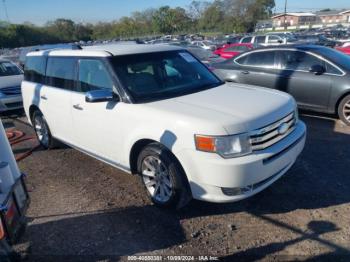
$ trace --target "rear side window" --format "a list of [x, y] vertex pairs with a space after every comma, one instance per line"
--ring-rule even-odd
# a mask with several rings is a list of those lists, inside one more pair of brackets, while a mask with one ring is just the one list
[[282, 42], [282, 39], [278, 36], [270, 35], [268, 38], [268, 43], [277, 43]]
[[255, 43], [260, 44], [264, 44], [266, 40], [266, 36], [256, 36], [255, 41]]
[[233, 47], [229, 47], [224, 50], [227, 52], [243, 52], [248, 50], [249, 48], [246, 46], [231, 46]]
[[41, 56], [27, 56], [26, 59], [24, 70], [24, 79], [27, 81], [44, 84], [45, 78], [46, 58], [47, 57]]
[[251, 43], [252, 37], [246, 37], [242, 39], [241, 43]]
[[107, 89], [112, 89], [113, 83], [111, 78], [104, 64], [101, 60], [93, 59], [80, 59], [79, 62], [79, 79], [77, 87], [79, 92], [87, 92], [92, 90]]
[[76, 59], [68, 57], [49, 57], [47, 63], [46, 78], [47, 76], [47, 85], [59, 88], [71, 90], [75, 87], [76, 71]]
[[254, 52], [239, 58], [235, 61], [239, 64], [247, 66], [251, 66], [269, 68], [274, 68], [275, 66], [275, 62], [276, 52], [274, 51], [267, 51], [265, 52]]

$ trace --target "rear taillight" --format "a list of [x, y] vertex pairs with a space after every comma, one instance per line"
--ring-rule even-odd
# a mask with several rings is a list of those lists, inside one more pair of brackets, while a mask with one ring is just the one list
[[10, 199], [7, 211], [5, 213], [5, 218], [7, 222], [8, 225], [13, 225], [15, 217], [18, 213], [17, 208], [13, 199]]

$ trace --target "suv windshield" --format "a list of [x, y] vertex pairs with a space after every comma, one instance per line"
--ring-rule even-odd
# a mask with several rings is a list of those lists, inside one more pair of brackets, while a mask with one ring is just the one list
[[116, 73], [122, 84], [129, 92], [133, 97], [136, 103], [145, 102], [169, 98], [188, 94], [212, 88], [222, 84], [222, 82], [202, 64], [188, 52], [184, 50], [172, 51], [132, 55], [118, 56], [112, 58], [112, 64]]
[[5, 76], [19, 75], [22, 74], [22, 71], [14, 64], [10, 62], [4, 61], [5, 62], [0, 62], [0, 77]]

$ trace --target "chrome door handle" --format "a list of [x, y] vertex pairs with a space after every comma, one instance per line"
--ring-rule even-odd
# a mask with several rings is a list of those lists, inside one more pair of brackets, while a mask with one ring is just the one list
[[40, 98], [44, 100], [47, 100], [47, 97], [45, 95], [41, 95]]
[[242, 74], [249, 74], [249, 71], [241, 71]]
[[77, 109], [78, 110], [83, 110], [83, 108], [78, 104], [74, 105], [73, 104], [73, 108]]

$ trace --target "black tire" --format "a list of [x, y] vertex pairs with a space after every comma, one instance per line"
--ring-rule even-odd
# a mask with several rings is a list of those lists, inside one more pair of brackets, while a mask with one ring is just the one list
[[[177, 208], [181, 208], [185, 206], [192, 198], [191, 192], [187, 178], [183, 169], [177, 160], [168, 149], [160, 144], [156, 143], [152, 143], [145, 147], [141, 152], [138, 157], [137, 164], [137, 171], [141, 178], [147, 193], [150, 198], [155, 205], [161, 207]], [[159, 158], [164, 166], [167, 170], [168, 177], [171, 182], [172, 187], [167, 187], [171, 192], [169, 199], [165, 201], [160, 201], [156, 196], [152, 195], [147, 187], [143, 173], [143, 167], [144, 161], [148, 158]], [[167, 183], [163, 183], [164, 185]]]
[[346, 95], [340, 102], [338, 108], [338, 115], [339, 117], [342, 121], [344, 123], [348, 126], [350, 126], [350, 111], [347, 110], [350, 110], [350, 95]]
[[17, 262], [21, 261], [21, 259], [20, 255], [15, 252], [12, 247], [12, 246], [9, 245], [6, 240], [2, 239], [4, 240], [0, 240], [0, 261], [5, 262]]
[[[33, 113], [32, 118], [32, 122], [35, 133], [38, 140], [41, 146], [46, 149], [51, 149], [55, 148], [58, 144], [57, 140], [54, 139], [51, 134], [50, 129], [43, 114], [38, 110], [37, 110]], [[36, 126], [36, 122], [37, 120], [42, 121], [42, 125], [46, 128], [47, 132], [47, 138], [44, 139], [39, 136], [38, 130]]]

